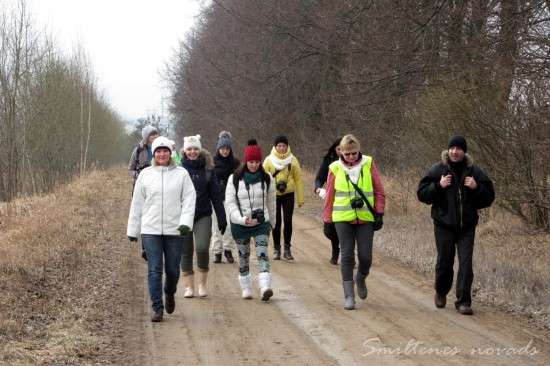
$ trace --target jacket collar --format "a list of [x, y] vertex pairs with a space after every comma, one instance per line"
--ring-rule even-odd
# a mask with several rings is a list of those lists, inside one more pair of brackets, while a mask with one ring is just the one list
[[[441, 162], [445, 165], [449, 166], [450, 164], [449, 154], [448, 150], [443, 150], [441, 154]], [[474, 163], [474, 159], [473, 158], [470, 154], [466, 153], [465, 154], [464, 158], [467, 167], [471, 167]]]

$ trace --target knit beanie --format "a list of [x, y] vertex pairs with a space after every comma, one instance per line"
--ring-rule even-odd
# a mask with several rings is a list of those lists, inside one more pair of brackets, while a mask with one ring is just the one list
[[466, 139], [462, 136], [458, 135], [454, 135], [450, 140], [448, 145], [448, 149], [450, 149], [452, 147], [457, 147], [461, 148], [464, 152], [465, 154], [467, 151], [467, 146]]
[[248, 142], [247, 146], [244, 150], [244, 161], [245, 163], [251, 161], [262, 161], [262, 152], [260, 147], [255, 139], [250, 139]]
[[188, 136], [184, 137], [184, 141], [183, 148], [185, 150], [191, 147], [194, 147], [200, 150], [202, 149], [201, 141], [201, 137], [200, 135], [196, 135], [194, 136]]
[[159, 136], [153, 141], [151, 149], [154, 155], [155, 150], [162, 147], [165, 148], [169, 149], [172, 153], [173, 149], [172, 141], [167, 138], [163, 136]]
[[231, 148], [232, 141], [231, 140], [232, 136], [230, 132], [226, 131], [221, 131], [223, 132], [220, 132], [218, 141], [216, 146], [216, 150], [218, 150], [223, 147]]
[[285, 143], [283, 144], [289, 145], [289, 142], [287, 136], [283, 135], [280, 135], [276, 137], [274, 141], [274, 146], [275, 146], [280, 143]]
[[142, 137], [144, 141], [146, 141], [152, 133], [158, 133], [158, 129], [155, 127], [151, 125], [146, 125], [142, 130]]

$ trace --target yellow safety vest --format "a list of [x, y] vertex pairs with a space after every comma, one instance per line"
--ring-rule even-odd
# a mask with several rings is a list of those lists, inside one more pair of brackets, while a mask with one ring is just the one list
[[[357, 220], [374, 222], [374, 217], [365, 203], [362, 208], [352, 209], [351, 202], [354, 197], [361, 199], [360, 195], [355, 190], [340, 161], [335, 161], [329, 167], [335, 178], [335, 194], [332, 215], [333, 222], [349, 222]], [[371, 173], [372, 157], [366, 155], [366, 160], [363, 164], [357, 186], [361, 189], [371, 205], [374, 209], [374, 194]]]

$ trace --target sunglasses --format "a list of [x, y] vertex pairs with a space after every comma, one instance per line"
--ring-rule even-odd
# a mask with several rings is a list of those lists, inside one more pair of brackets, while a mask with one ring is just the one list
[[358, 151], [354, 151], [356, 152], [348, 152], [342, 153], [343, 155], [347, 157], [350, 156], [354, 156], [358, 154]]

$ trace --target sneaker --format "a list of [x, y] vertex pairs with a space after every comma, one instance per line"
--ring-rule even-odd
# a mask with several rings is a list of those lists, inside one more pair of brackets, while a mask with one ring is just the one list
[[446, 305], [446, 296], [440, 295], [436, 292], [434, 298], [434, 302], [436, 307], [439, 308], [444, 308]]
[[229, 250], [225, 250], [224, 253], [224, 255], [228, 263], [234, 263], [235, 260], [234, 259], [232, 255], [232, 252]]
[[172, 314], [174, 312], [175, 308], [175, 299], [174, 294], [165, 294], [165, 309], [168, 314]]
[[222, 255], [221, 253], [217, 253], [216, 255], [215, 253], [215, 257], [213, 263], [221, 263], [222, 259]]
[[154, 311], [152, 313], [151, 318], [151, 322], [161, 322], [163, 318], [163, 310], [161, 309], [162, 310]]
[[274, 254], [273, 259], [276, 260], [280, 260], [281, 258], [280, 251], [278, 250], [274, 250]]
[[456, 308], [457, 312], [463, 315], [473, 315], [473, 311], [471, 307], [466, 305], [458, 305]]
[[290, 249], [288, 249], [284, 251], [284, 256], [283, 254], [284, 259], [289, 260], [294, 260], [294, 258], [291, 253]]

